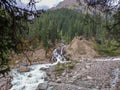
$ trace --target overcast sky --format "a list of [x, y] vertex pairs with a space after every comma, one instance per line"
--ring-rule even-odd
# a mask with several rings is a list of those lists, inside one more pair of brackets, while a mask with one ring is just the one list
[[[39, 10], [40, 9], [48, 9], [54, 7], [59, 3], [65, 0], [35, 0], [39, 2], [36, 4], [36, 8]], [[24, 8], [27, 8], [26, 4], [28, 4], [29, 0], [17, 0], [18, 2], [17, 1], [17, 6]], [[112, 0], [113, 2], [112, 1], [113, 5], [116, 5], [117, 4], [119, 0]], [[20, 3], [20, 1], [21, 1], [21, 2]]]
[[[48, 9], [55, 6], [62, 1], [65, 1], [63, 0], [36, 0], [36, 1], [40, 2], [36, 4], [37, 9]], [[20, 0], [16, 0], [19, 2], [17, 2], [18, 4], [16, 5], [23, 8], [27, 8], [26, 5], [29, 1], [30, 0], [21, 0], [21, 3], [20, 1], [19, 3]]]

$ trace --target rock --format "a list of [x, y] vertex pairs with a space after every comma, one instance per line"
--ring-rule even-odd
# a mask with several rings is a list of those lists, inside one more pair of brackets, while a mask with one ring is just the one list
[[[19, 68], [21, 66], [18, 64], [16, 64], [16, 68]], [[13, 65], [13, 67], [14, 67], [14, 66]]]
[[86, 65], [85, 68], [88, 69], [91, 67], [88, 65]]
[[46, 83], [40, 83], [37, 88], [37, 90], [46, 90], [48, 86], [48, 85], [47, 81]]
[[65, 76], [66, 74], [66, 72], [64, 72], [63, 71], [62, 76]]
[[45, 71], [48, 69], [46, 68], [42, 67], [44, 68], [40, 68], [40, 70]]
[[18, 64], [19, 64], [20, 61], [16, 60], [15, 63]]
[[26, 62], [21, 62], [20, 65], [23, 66], [28, 66], [30, 64]]
[[56, 81], [57, 83], [61, 83], [61, 79], [59, 77]]
[[51, 86], [46, 89], [48, 90], [53, 90], [53, 86]]
[[30, 70], [31, 69], [26, 66], [20, 66], [18, 69], [19, 72], [29, 72]]
[[88, 76], [87, 75], [87, 79], [92, 80], [92, 77]]

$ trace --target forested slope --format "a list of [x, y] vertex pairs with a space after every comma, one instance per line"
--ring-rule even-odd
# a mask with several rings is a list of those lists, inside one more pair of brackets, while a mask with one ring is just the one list
[[[62, 9], [55, 10], [53, 11], [49, 11], [40, 15], [35, 19], [33, 23], [29, 24], [29, 31], [30, 29], [29, 36], [31, 37], [38, 36], [44, 41], [49, 41], [49, 40], [53, 42], [53, 43], [57, 40], [61, 40], [61, 39], [65, 40], [69, 42], [75, 36], [83, 36], [87, 38], [95, 37], [95, 38], [100, 40], [103, 41], [106, 37], [107, 32], [104, 27], [105, 23], [103, 18], [99, 15], [96, 15], [82, 14], [73, 10], [69, 10], [69, 9], [62, 8]], [[109, 37], [108, 35], [107, 39]]]

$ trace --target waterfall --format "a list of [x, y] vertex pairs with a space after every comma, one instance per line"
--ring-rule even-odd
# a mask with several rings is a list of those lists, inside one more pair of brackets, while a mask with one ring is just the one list
[[51, 61], [55, 62], [58, 61], [56, 62], [60, 61], [58, 62], [65, 61], [66, 61], [66, 59], [63, 54], [65, 45], [62, 43], [60, 43], [60, 44], [57, 48], [53, 50], [51, 57]]

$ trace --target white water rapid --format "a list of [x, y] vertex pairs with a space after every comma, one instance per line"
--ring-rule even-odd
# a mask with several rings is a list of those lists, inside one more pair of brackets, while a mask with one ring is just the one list
[[[16, 69], [13, 69], [12, 72], [13, 78], [12, 82], [11, 82], [13, 86], [12, 87], [10, 90], [36, 90], [38, 86], [40, 83], [44, 83], [46, 82], [45, 79], [47, 76], [45, 71], [39, 70], [42, 68], [48, 68], [52, 67], [52, 66], [57, 64], [58, 62], [63, 63], [66, 61], [65, 57], [61, 54], [63, 54], [63, 47], [61, 47], [61, 49], [60, 47], [58, 51], [58, 48], [54, 49], [54, 50], [52, 54], [52, 58], [55, 59], [56, 62], [52, 63], [54, 64], [47, 63], [49, 64], [41, 64], [33, 65], [29, 66], [30, 70], [29, 72], [20, 72]], [[58, 52], [60, 49], [60, 53]]]
[[48, 68], [54, 64], [40, 64], [38, 65], [33, 65], [29, 66], [30, 70], [29, 72], [22, 72], [20, 73], [17, 69], [13, 69], [12, 71], [13, 77], [12, 83], [13, 87], [9, 90], [36, 90], [38, 85], [40, 84], [38, 83], [44, 83], [45, 82], [44, 78], [45, 80], [46, 74], [44, 71], [40, 70], [40, 68]]

